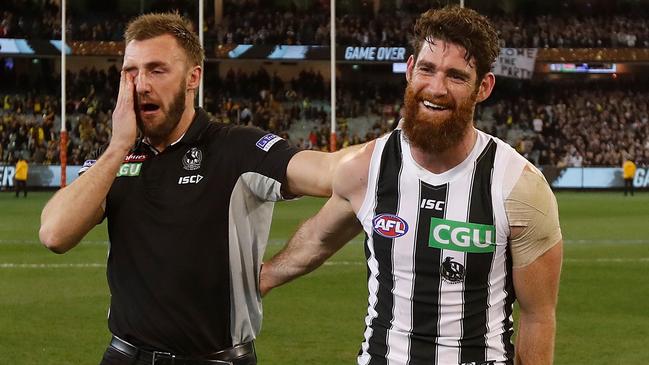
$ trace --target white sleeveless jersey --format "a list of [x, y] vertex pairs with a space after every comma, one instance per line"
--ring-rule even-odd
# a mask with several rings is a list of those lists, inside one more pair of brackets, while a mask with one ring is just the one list
[[366, 329], [358, 360], [359, 365], [507, 364], [513, 362], [514, 350], [511, 338], [513, 333], [512, 306], [515, 299], [511, 272], [512, 262], [508, 246], [509, 226], [505, 211], [504, 200], [526, 165], [527, 161], [503, 141], [479, 131], [476, 143], [471, 153], [461, 164], [442, 174], [434, 174], [422, 168], [413, 160], [409, 144], [398, 129], [376, 141], [371, 161], [366, 197], [357, 215], [366, 233], [365, 250], [368, 272], [368, 311], [365, 319]]

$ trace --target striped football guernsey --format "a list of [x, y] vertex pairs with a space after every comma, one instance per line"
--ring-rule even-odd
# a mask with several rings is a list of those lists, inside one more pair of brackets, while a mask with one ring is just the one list
[[476, 144], [465, 161], [447, 172], [434, 174], [420, 167], [413, 159], [408, 142], [398, 129], [377, 140], [370, 164], [367, 192], [357, 216], [366, 234], [365, 250], [368, 270], [368, 311], [365, 319], [366, 329], [358, 360], [358, 365], [509, 364], [515, 355], [511, 339], [513, 331], [512, 307], [515, 297], [513, 289], [510, 253], [508, 247], [509, 228], [505, 211], [503, 186], [514, 186], [510, 182], [520, 176], [526, 161], [508, 145], [498, 139], [479, 131]]

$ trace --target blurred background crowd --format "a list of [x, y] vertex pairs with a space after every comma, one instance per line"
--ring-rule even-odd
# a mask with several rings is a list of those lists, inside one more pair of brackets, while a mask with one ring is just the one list
[[[630, 1], [618, 6], [604, 1], [558, 1], [546, 6], [523, 1], [519, 7], [506, 12], [502, 8], [490, 6], [480, 10], [490, 17], [500, 33], [503, 47], [649, 47], [649, 8], [641, 1]], [[281, 2], [254, 0], [224, 1], [223, 18], [218, 20], [208, 12], [205, 21], [205, 36], [208, 42], [219, 44], [282, 44], [329, 45], [330, 24], [328, 1]], [[416, 17], [437, 1], [402, 1], [399, 8], [386, 7], [374, 10], [371, 1], [346, 1], [336, 21], [337, 43], [341, 45], [374, 45], [397, 46], [406, 44]], [[17, 38], [60, 39], [61, 17], [57, 0], [3, 0], [0, 22], [0, 37]], [[79, 12], [73, 6], [67, 19], [68, 40], [121, 41], [124, 28], [132, 14], [116, 13], [110, 2], [102, 2], [90, 7], [91, 12]], [[189, 16], [196, 11], [195, 1], [154, 1], [146, 8], [151, 11], [177, 9]], [[468, 6], [481, 5], [476, 1], [467, 1]]]
[[[571, 166], [619, 166], [624, 156], [633, 156], [639, 165], [649, 165], [649, 78], [641, 73], [627, 77], [603, 76], [565, 79], [499, 80], [496, 93], [478, 108], [475, 117], [477, 126], [508, 142], [536, 165]], [[204, 108], [217, 119], [227, 123], [247, 124], [270, 130], [285, 137], [300, 148], [329, 149], [330, 85], [320, 68], [312, 68], [308, 63], [296, 64], [293, 74], [279, 73], [260, 61], [258, 67], [239, 68], [235, 63], [206, 63]], [[480, 11], [490, 16], [500, 33], [502, 47], [566, 48], [649, 48], [648, 6], [640, 1], [562, 1], [550, 6], [522, 0], [475, 4]], [[0, 64], [0, 163], [11, 163], [20, 155], [37, 164], [55, 164], [59, 163], [60, 77], [56, 60], [35, 58], [26, 61], [2, 56]], [[246, 1], [224, 1], [222, 18], [217, 18], [212, 10], [207, 12], [205, 27], [206, 43], [213, 47], [230, 44], [292, 44], [325, 45], [329, 43], [329, 1]], [[364, 142], [387, 132], [398, 123], [405, 84], [405, 75], [376, 78], [370, 66], [342, 64], [337, 86], [338, 147]], [[67, 164], [82, 164], [87, 155], [110, 139], [110, 121], [119, 82], [119, 72], [114, 62], [111, 66], [100, 68], [90, 65], [67, 71], [67, 125], [70, 132]], [[393, 5], [376, 8], [377, 1], [342, 1], [336, 22], [338, 45], [407, 46], [415, 17], [434, 2], [403, 0], [378, 2]], [[60, 39], [60, 14], [58, 0], [3, 0], [0, 6], [0, 38]], [[118, 12], [107, 1], [70, 9], [67, 25], [67, 39], [83, 41], [121, 41], [124, 26], [133, 14]], [[190, 18], [196, 9], [191, 1], [141, 1], [139, 6], [147, 11], [178, 9]], [[29, 67], [14, 67], [19, 62], [30, 62]]]

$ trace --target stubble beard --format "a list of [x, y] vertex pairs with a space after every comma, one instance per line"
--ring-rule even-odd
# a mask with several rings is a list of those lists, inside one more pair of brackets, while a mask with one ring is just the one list
[[136, 119], [138, 127], [145, 137], [146, 137], [153, 142], [164, 141], [169, 136], [179, 123], [182, 116], [185, 110], [186, 91], [184, 82], [182, 82], [177, 92], [171, 102], [167, 111], [164, 111], [164, 117], [161, 123], [155, 126], [147, 126], [142, 119], [139, 110], [136, 110]]
[[[438, 153], [446, 151], [459, 144], [468, 132], [473, 124], [473, 112], [476, 104], [477, 94], [477, 88], [466, 101], [459, 105], [452, 99], [436, 100], [432, 98], [426, 98], [420, 93], [416, 94], [409, 83], [404, 96], [404, 119], [402, 126], [406, 139], [415, 147], [427, 153]], [[452, 110], [451, 116], [443, 118], [433, 118], [420, 114], [419, 110], [421, 103], [425, 99], [444, 106]]]

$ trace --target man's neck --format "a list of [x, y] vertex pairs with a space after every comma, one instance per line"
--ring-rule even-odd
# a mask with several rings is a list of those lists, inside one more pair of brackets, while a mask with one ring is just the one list
[[414, 160], [422, 167], [435, 174], [441, 174], [455, 167], [464, 161], [468, 157], [476, 143], [478, 134], [476, 129], [472, 125], [469, 130], [458, 144], [446, 150], [434, 153], [426, 152], [412, 145], [411, 146], [411, 153]]
[[186, 107], [181, 117], [180, 121], [170, 134], [166, 138], [159, 140], [155, 140], [148, 138], [149, 144], [153, 147], [159, 152], [164, 151], [167, 147], [176, 142], [184, 135], [189, 128], [195, 116], [196, 112], [195, 108], [193, 106], [189, 107]]

